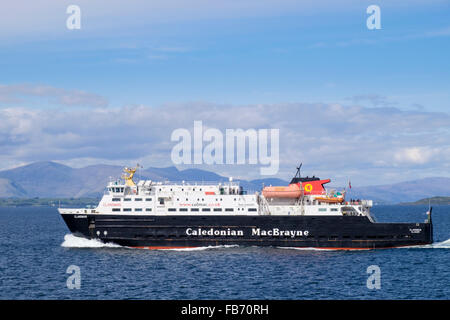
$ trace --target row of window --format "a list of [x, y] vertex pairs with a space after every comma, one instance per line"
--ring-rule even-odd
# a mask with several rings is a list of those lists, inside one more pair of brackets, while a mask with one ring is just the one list
[[[124, 212], [130, 212], [133, 210], [130, 208], [122, 208], [124, 209], [117, 208], [113, 208], [112, 211], [115, 212], [120, 212], [121, 210]], [[199, 212], [201, 208], [190, 208], [191, 213], [192, 212]], [[202, 208], [201, 212], [210, 212], [212, 208]], [[233, 212], [235, 208], [225, 208], [224, 212]], [[178, 211], [181, 212], [187, 212], [189, 208], [179, 208]], [[222, 208], [213, 208], [214, 213], [215, 212], [222, 212]], [[171, 212], [176, 212], [178, 208], [169, 208], [168, 211]], [[255, 212], [258, 210], [255, 208], [248, 208], [249, 213], [250, 212]], [[134, 211], [137, 212], [142, 212], [143, 210], [142, 208], [135, 208]], [[146, 208], [145, 211], [150, 212], [148, 211], [152, 211], [152, 208]]]
[[[130, 208], [125, 208], [124, 207], [123, 212], [130, 212], [133, 210]], [[119, 212], [122, 210], [119, 208], [113, 208], [112, 211], [115, 212]], [[135, 208], [134, 211], [137, 212], [142, 212], [143, 210], [142, 208]], [[152, 211], [152, 208], [146, 208], [145, 211], [149, 212]]]
[[[319, 208], [318, 211], [321, 212], [326, 212], [327, 210], [327, 208]], [[338, 210], [338, 208], [330, 208], [330, 211], [335, 212], [339, 211]]]
[[[121, 198], [112, 198], [112, 201], [116, 202], [121, 201]], [[143, 201], [143, 198], [134, 198], [134, 201]], [[122, 200], [127, 201], [132, 201], [132, 198], [125, 198]], [[152, 201], [152, 198], [146, 198], [145, 201]]]
[[[121, 200], [121, 198], [112, 198], [112, 201], [115, 202], [120, 202]], [[143, 198], [134, 198], [134, 201], [143, 201]], [[132, 201], [132, 198], [124, 198], [123, 201]], [[145, 198], [145, 201], [152, 201], [152, 198]], [[215, 201], [219, 201], [219, 198], [216, 198]], [[205, 201], [204, 197], [203, 199], [202, 197], [201, 201]], [[179, 197], [178, 199], [177, 197], [177, 201], [180, 201]], [[188, 197], [187, 199], [186, 197], [186, 201], [189, 201]], [[237, 201], [236, 197], [235, 199], [234, 197], [234, 201]], [[197, 201], [200, 201], [200, 198], [198, 198]], [[220, 201], [222, 201], [222, 198], [220, 198]]]

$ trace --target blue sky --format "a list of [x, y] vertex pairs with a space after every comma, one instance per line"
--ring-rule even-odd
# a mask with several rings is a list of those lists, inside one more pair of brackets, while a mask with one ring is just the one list
[[[170, 131], [175, 123], [180, 127], [191, 128], [195, 119], [222, 128], [213, 116], [176, 118], [186, 109], [201, 111], [226, 108], [254, 114], [255, 118], [269, 116], [268, 120], [255, 123], [258, 127], [279, 126], [282, 141], [280, 178], [288, 178], [295, 162], [302, 161], [314, 171], [343, 181], [357, 174], [361, 184], [372, 184], [426, 176], [449, 176], [450, 142], [448, 115], [450, 108], [450, 1], [410, 1], [406, 4], [395, 1], [202, 1], [95, 1], [57, 1], [40, 0], [30, 4], [24, 1], [0, 5], [0, 111], [7, 115], [0, 122], [0, 141], [8, 151], [2, 157], [2, 169], [39, 160], [54, 160], [76, 166], [101, 162], [116, 163], [140, 161], [149, 166], [170, 166]], [[124, 121], [115, 123], [130, 140], [139, 140], [146, 151], [128, 151], [129, 145], [117, 143], [112, 153], [107, 132], [97, 131], [94, 136], [103, 138], [80, 150], [70, 143], [78, 139], [79, 146], [92, 135], [92, 128], [81, 123], [73, 127], [53, 128], [52, 114], [63, 123], [97, 114], [101, 122], [121, 113]], [[138, 111], [156, 118], [172, 109], [165, 134], [153, 133], [158, 139], [141, 140], [133, 136], [142, 134], [145, 124], [137, 124], [122, 114]], [[82, 14], [80, 30], [67, 30], [65, 10], [69, 4], [79, 4]], [[381, 30], [368, 30], [366, 7], [375, 3], [381, 7]], [[200, 167], [221, 173], [256, 178], [259, 171], [232, 167]], [[299, 136], [289, 140], [298, 133], [293, 117], [305, 117], [303, 127], [316, 136], [314, 142]], [[333, 138], [343, 144], [361, 143], [361, 148], [333, 149]], [[248, 123], [236, 118], [226, 127], [245, 128]], [[366, 123], [371, 117], [380, 121], [369, 131], [358, 122]], [[361, 129], [348, 135], [342, 133], [342, 123]], [[336, 105], [343, 109], [331, 122], [324, 113], [336, 111]], [[337, 157], [340, 162], [338, 175], [330, 168]], [[366, 138], [378, 135], [384, 140], [384, 148], [378, 145], [379, 141]], [[257, 114], [262, 104], [265, 115]], [[278, 121], [276, 125], [269, 121], [275, 117]], [[361, 152], [371, 159], [360, 158]], [[341, 159], [343, 153], [350, 159]], [[310, 114], [306, 110], [318, 110]]]

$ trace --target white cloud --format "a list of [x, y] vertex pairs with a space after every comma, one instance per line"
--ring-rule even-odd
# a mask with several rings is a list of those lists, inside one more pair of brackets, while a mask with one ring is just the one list
[[347, 98], [346, 99], [346, 100], [350, 100], [355, 103], [368, 102], [372, 104], [372, 106], [378, 107], [382, 106], [383, 107], [387, 107], [392, 106], [398, 104], [396, 101], [393, 101], [389, 98], [385, 96], [377, 94], [360, 94], [362, 95], [357, 95]]
[[[303, 103], [235, 106], [206, 103], [170, 104], [156, 108], [140, 105], [127, 106], [120, 108], [109, 108], [46, 110], [15, 108], [0, 109], [0, 162], [9, 167], [16, 163], [44, 160], [55, 160], [82, 167], [86, 158], [91, 163], [131, 164], [139, 161], [146, 166], [171, 166], [170, 153], [176, 143], [170, 141], [171, 132], [177, 128], [185, 128], [192, 131], [194, 120], [202, 120], [204, 127], [216, 128], [224, 132], [228, 129], [273, 128], [280, 130], [280, 177], [288, 179], [299, 162], [304, 162], [304, 172], [328, 177], [345, 182], [349, 176], [355, 184], [361, 178], [361, 184], [383, 183], [385, 179], [395, 177], [399, 180], [406, 180], [408, 175], [414, 174], [413, 179], [422, 175], [441, 175], [447, 171], [450, 160], [450, 118], [449, 114], [412, 111], [403, 111], [393, 108], [369, 108], [331, 104], [307, 104]], [[204, 165], [200, 168], [234, 176], [258, 178], [260, 166], [244, 166], [234, 165], [210, 166]]]
[[437, 154], [436, 150], [432, 150], [427, 147], [413, 147], [409, 148], [404, 148], [398, 151], [394, 155], [394, 159], [397, 163], [416, 164], [424, 164], [430, 161], [431, 158]]

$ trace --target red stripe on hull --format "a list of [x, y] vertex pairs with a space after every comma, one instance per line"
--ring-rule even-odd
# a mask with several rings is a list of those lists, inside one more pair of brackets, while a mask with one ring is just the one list
[[179, 246], [169, 246], [171, 247], [163, 246], [136, 246], [131, 248], [143, 249], [154, 250], [172, 249], [188, 249], [197, 248], [197, 247]]
[[[361, 248], [341, 247], [314, 247], [314, 249], [331, 250], [371, 250], [375, 248]], [[303, 247], [298, 247], [301, 248]]]

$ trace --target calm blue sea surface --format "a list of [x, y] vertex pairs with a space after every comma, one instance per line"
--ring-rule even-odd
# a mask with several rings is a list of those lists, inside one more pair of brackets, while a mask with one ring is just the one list
[[[154, 251], [108, 246], [104, 246], [100, 243], [72, 237], [55, 208], [0, 208], [0, 299], [450, 299], [450, 206], [434, 206], [433, 215], [435, 245], [416, 248], [386, 249], [362, 251], [325, 251], [246, 247], [212, 248], [194, 251]], [[375, 206], [372, 211], [377, 221], [424, 222], [427, 207], [417, 206]], [[70, 265], [79, 266], [81, 275], [81, 289], [68, 289], [66, 283], [69, 274], [65, 272]], [[372, 265], [378, 265], [381, 271], [381, 289], [371, 289], [366, 286], [368, 277], [367, 268]]]

